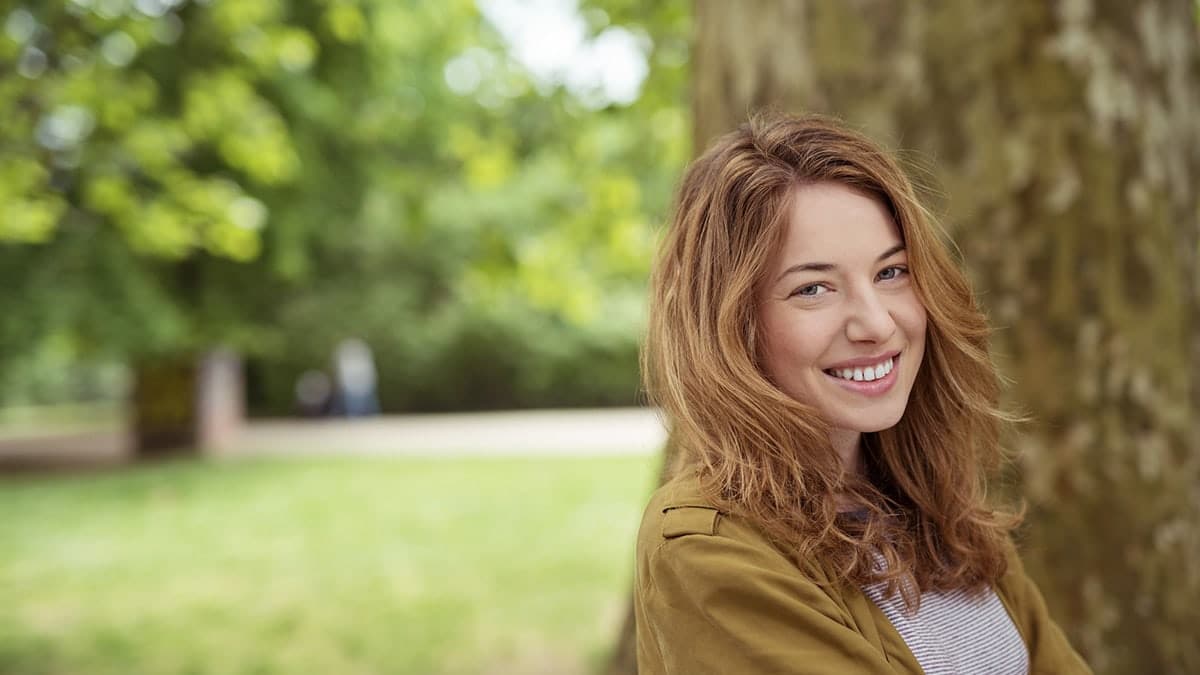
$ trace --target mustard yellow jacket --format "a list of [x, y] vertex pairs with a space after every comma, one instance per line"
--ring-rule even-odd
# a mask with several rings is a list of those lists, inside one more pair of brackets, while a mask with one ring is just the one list
[[[639, 675], [894, 674], [916, 674], [924, 672], [886, 616], [857, 587], [830, 584], [831, 574], [815, 561], [798, 567], [744, 520], [722, 513], [702, 499], [695, 478], [683, 475], [656, 491], [645, 513], [638, 536], [635, 594]], [[995, 588], [1029, 650], [1031, 674], [1070, 674], [1091, 672], [1048, 615], [1041, 593], [1026, 575], [1014, 548], [1008, 571]]]

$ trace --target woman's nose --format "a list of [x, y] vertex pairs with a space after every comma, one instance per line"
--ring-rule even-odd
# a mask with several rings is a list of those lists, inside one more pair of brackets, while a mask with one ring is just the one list
[[877, 292], [873, 290], [857, 294], [853, 300], [846, 324], [846, 334], [848, 339], [854, 342], [870, 342], [879, 343], [886, 342], [896, 330], [896, 323], [887, 305]]

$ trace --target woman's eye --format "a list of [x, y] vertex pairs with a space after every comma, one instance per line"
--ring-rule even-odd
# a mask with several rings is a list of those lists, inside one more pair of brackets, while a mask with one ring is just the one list
[[897, 265], [888, 267], [880, 271], [877, 278], [884, 281], [889, 280], [893, 280], [907, 273], [907, 267]]
[[792, 294], [793, 296], [812, 297], [820, 295], [829, 290], [822, 284], [810, 284], [796, 289]]

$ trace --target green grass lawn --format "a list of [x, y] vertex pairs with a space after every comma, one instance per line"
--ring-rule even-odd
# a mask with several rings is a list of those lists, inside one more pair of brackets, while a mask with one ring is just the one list
[[603, 663], [623, 615], [632, 564], [633, 535], [656, 470], [655, 458], [419, 460], [380, 458], [174, 462], [93, 475], [0, 478], [0, 674], [415, 673], [594, 673]]

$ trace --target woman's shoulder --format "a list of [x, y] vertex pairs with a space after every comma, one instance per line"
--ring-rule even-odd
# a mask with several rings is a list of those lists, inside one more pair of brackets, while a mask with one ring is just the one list
[[672, 478], [656, 489], [650, 498], [643, 517], [643, 522], [659, 522], [666, 519], [667, 514], [681, 510], [685, 511], [694, 510], [708, 511], [715, 515], [719, 514], [723, 511], [714, 501], [704, 495], [699, 478], [695, 473], [685, 472]]
[[654, 491], [643, 514], [639, 535], [639, 543], [650, 545], [660, 544], [672, 539], [691, 535], [712, 536], [729, 536], [730, 525], [721, 526], [721, 521], [729, 518], [731, 514], [704, 495], [698, 476], [689, 471], [676, 476]]
[[[650, 499], [639, 533], [634, 589], [640, 641], [645, 662], [658, 665], [667, 657], [711, 664], [714, 670], [676, 669], [685, 672], [786, 672], [796, 667], [795, 659], [816, 654], [836, 661], [849, 653], [855, 656], [835, 672], [864, 672], [863, 663], [880, 663], [873, 644], [859, 639], [858, 621], [845, 591], [831, 584], [819, 565], [807, 561], [797, 566], [793, 556], [776, 547], [752, 522], [706, 499], [695, 476], [681, 476], [660, 487]], [[660, 645], [672, 645], [673, 649], [654, 651]], [[652, 672], [675, 671], [665, 667]]]
[[693, 473], [685, 473], [670, 480], [654, 492], [644, 512], [638, 536], [637, 555], [640, 561], [665, 557], [671, 565], [688, 567], [707, 564], [764, 567], [791, 574], [802, 572], [807, 576], [822, 578], [827, 576], [813, 560], [801, 566], [788, 554], [771, 542], [761, 529], [745, 518], [716, 503], [705, 495], [698, 477]]

